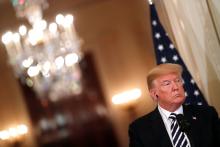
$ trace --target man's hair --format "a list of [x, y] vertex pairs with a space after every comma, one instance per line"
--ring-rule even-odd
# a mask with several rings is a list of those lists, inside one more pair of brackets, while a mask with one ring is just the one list
[[183, 69], [181, 65], [177, 64], [167, 63], [165, 63], [163, 64], [158, 65], [149, 71], [147, 77], [147, 81], [148, 89], [151, 89], [153, 86], [153, 81], [157, 78], [163, 75], [169, 74], [172, 73], [178, 74], [181, 77]]

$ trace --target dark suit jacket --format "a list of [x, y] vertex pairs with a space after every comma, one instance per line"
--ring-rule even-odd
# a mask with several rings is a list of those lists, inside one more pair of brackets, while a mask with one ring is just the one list
[[[185, 119], [190, 123], [189, 136], [188, 136], [191, 141], [192, 147], [220, 147], [220, 122], [217, 113], [213, 107], [207, 106], [195, 106], [189, 105], [187, 106], [183, 106], [183, 110]], [[172, 147], [172, 144], [160, 114], [157, 107], [155, 110], [148, 114], [134, 121], [129, 127], [129, 147]]]

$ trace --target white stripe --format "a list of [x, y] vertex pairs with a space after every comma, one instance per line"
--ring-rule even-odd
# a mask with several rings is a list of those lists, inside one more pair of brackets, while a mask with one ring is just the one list
[[[172, 138], [173, 138], [173, 141], [176, 135], [179, 130], [179, 126], [177, 126], [177, 128]], [[175, 123], [173, 128], [174, 128], [177, 122], [178, 121], [173, 122]], [[172, 133], [174, 130], [172, 128], [171, 136], [172, 134]]]
[[[184, 138], [180, 146], [182, 147], [182, 146], [186, 139], [187, 142], [185, 135], [184, 133]], [[188, 142], [187, 145], [188, 147]]]
[[183, 135], [182, 132], [181, 132], [175, 144], [175, 147], [177, 145], [182, 135]]
[[179, 130], [179, 127], [177, 127], [177, 129], [173, 136], [173, 140], [174, 139], [176, 135]]

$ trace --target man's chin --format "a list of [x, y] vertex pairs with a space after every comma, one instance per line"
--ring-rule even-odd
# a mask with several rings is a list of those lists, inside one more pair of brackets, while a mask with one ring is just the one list
[[185, 99], [185, 97], [180, 96], [182, 97], [178, 96], [180, 97], [175, 97], [175, 101], [176, 103], [180, 103], [180, 104], [184, 103]]

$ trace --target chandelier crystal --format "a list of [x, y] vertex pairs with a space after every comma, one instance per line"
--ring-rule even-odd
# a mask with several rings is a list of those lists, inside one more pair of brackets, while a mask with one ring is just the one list
[[52, 101], [56, 101], [61, 98], [80, 93], [82, 91], [81, 80], [81, 72], [79, 66], [79, 62], [82, 57], [81, 50], [80, 52], [81, 41], [76, 32], [74, 25], [74, 17], [70, 14], [65, 15], [59, 14], [56, 16], [55, 21], [48, 24], [47, 20], [42, 19], [42, 12], [47, 4], [45, 0], [13, 0], [12, 3], [15, 8], [17, 16], [22, 17], [26, 17], [31, 25], [30, 29], [23, 25], [20, 26], [16, 32], [8, 31], [2, 35], [2, 42], [4, 43], [9, 59], [9, 61], [18, 77], [22, 79], [28, 86], [33, 88], [39, 96], [41, 98], [48, 98]]

